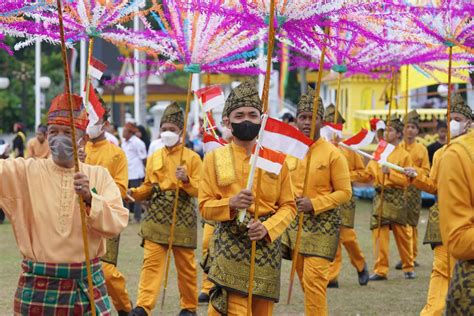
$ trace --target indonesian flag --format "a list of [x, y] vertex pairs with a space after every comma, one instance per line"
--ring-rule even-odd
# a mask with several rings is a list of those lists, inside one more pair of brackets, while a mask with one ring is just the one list
[[387, 141], [381, 140], [378, 145], [375, 152], [374, 153], [374, 160], [378, 161], [379, 162], [387, 162], [388, 156], [392, 153], [395, 148], [395, 146], [386, 142]]
[[327, 140], [330, 141], [334, 139], [334, 135], [336, 135], [340, 138], [342, 138], [342, 136], [343, 124], [336, 124], [328, 122], [324, 122], [320, 132], [321, 137], [322, 137]]
[[225, 102], [225, 97], [220, 85], [212, 85], [195, 91], [196, 95], [200, 100], [202, 104], [204, 113], [212, 110], [219, 106], [223, 105]]
[[370, 126], [372, 131], [376, 131], [381, 129], [385, 129], [386, 127], [385, 122], [383, 120], [376, 118], [374, 118], [369, 121], [370, 122]]
[[91, 60], [89, 66], [88, 72], [89, 76], [90, 76], [98, 80], [100, 80], [107, 67], [108, 66], [99, 60], [92, 57], [91, 56]]
[[95, 93], [93, 85], [89, 82], [89, 101], [87, 105], [86, 106], [86, 110], [88, 114], [89, 120], [89, 126], [92, 126], [96, 124], [103, 116], [105, 112], [105, 109], [103, 108], [98, 96]]
[[285, 161], [286, 155], [282, 153], [266, 148], [262, 147], [259, 151], [259, 156], [256, 161], [256, 167], [268, 172], [278, 175], [280, 172], [283, 165]]
[[215, 121], [211, 111], [205, 113], [207, 121], [204, 123], [206, 124], [205, 131], [210, 131], [215, 130], [217, 129]]
[[217, 138], [213, 135], [205, 132], [204, 134], [203, 132], [203, 147], [204, 153], [206, 153], [210, 152], [215, 149], [225, 146], [227, 143], [224, 139], [220, 138]]
[[265, 127], [263, 135], [261, 145], [266, 148], [282, 152], [282, 153], [293, 156], [302, 160], [305, 156], [310, 147], [314, 142], [294, 127], [290, 125], [272, 118], [268, 118]]
[[343, 141], [343, 143], [356, 149], [367, 146], [367, 145], [371, 144], [375, 136], [375, 133], [367, 130], [365, 129], [361, 129], [361, 131], [347, 140]]

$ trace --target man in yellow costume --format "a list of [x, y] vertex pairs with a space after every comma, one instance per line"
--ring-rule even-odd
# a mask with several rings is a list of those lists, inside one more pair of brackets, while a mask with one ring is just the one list
[[[339, 244], [339, 230], [341, 222], [340, 212], [337, 208], [345, 203], [349, 202], [352, 194], [350, 174], [347, 161], [339, 150], [330, 143], [320, 137], [320, 130], [323, 122], [324, 108], [321, 98], [319, 98], [316, 123], [315, 143], [309, 148], [312, 152], [311, 169], [309, 176], [307, 196], [303, 196], [304, 185], [308, 155], [301, 161], [290, 158], [288, 160], [299, 216], [304, 216], [304, 222], [296, 269], [304, 290], [306, 315], [328, 315], [326, 293], [329, 280], [331, 262], [334, 260]], [[309, 88], [308, 94], [301, 96], [297, 106], [296, 127], [307, 136], [310, 136], [312, 118], [313, 114], [314, 90]], [[292, 252], [295, 243], [298, 220], [297, 218], [287, 231], [284, 243]]]
[[[438, 182], [438, 191], [440, 214], [440, 224], [443, 243], [447, 246], [449, 254], [457, 260], [449, 287], [446, 300], [446, 315], [474, 315], [474, 309], [474, 193], [474, 130], [466, 135], [460, 137], [447, 146], [440, 163]], [[466, 130], [461, 125], [459, 129]]]
[[[252, 190], [245, 190], [250, 168], [250, 157], [260, 129], [262, 105], [254, 84], [250, 82], [244, 82], [232, 90], [226, 101], [227, 110], [225, 114], [229, 119], [227, 126], [233, 133], [233, 142], [221, 148], [216, 149], [205, 155], [199, 193], [199, 208], [204, 219], [216, 222], [213, 252], [208, 278], [216, 285], [211, 291], [208, 315], [225, 315], [234, 316], [247, 314], [247, 310], [251, 309], [253, 315], [263, 316], [272, 315], [274, 302], [278, 302], [280, 291], [281, 245], [280, 236], [288, 226], [295, 216], [296, 208], [292, 192], [290, 174], [285, 163], [279, 175], [262, 171], [260, 191], [256, 192], [257, 180]], [[254, 239], [257, 243], [252, 307], [247, 305], [251, 243]], [[252, 220], [256, 202], [259, 206], [259, 220], [255, 222]], [[248, 210], [242, 223], [237, 216], [238, 210]], [[255, 195], [260, 198], [255, 201]]]
[[[120, 192], [106, 169], [99, 166], [92, 166], [80, 163], [79, 172], [74, 172], [74, 156], [67, 98], [66, 94], [61, 94], [53, 99], [48, 115], [48, 140], [51, 150], [51, 159], [30, 159], [0, 160], [0, 206], [12, 223], [16, 241], [22, 255], [22, 270], [14, 302], [14, 315], [91, 315], [83, 240], [78, 195], [82, 196], [85, 204], [86, 220], [96, 311], [97, 315], [111, 315], [111, 308], [99, 259], [106, 251], [106, 239], [117, 235], [128, 225], [128, 210], [123, 207]], [[82, 105], [82, 98], [72, 94], [76, 133], [79, 139], [83, 135], [87, 125], [87, 115]]]
[[[419, 133], [419, 115], [415, 110], [411, 110], [405, 119], [407, 121], [404, 130], [404, 141], [399, 145], [409, 153], [414, 167], [417, 173], [428, 176], [430, 169], [430, 165], [428, 151], [426, 147], [415, 140]], [[414, 266], [418, 266], [416, 259], [418, 252], [418, 231], [417, 227], [419, 220], [422, 202], [421, 197], [421, 191], [411, 184], [407, 189], [406, 196], [407, 222], [411, 229], [411, 235], [410, 233], [413, 254]], [[402, 269], [401, 260], [396, 266], [397, 271]]]
[[[329, 277], [329, 281], [328, 288], [339, 288], [338, 276], [340, 272], [342, 264], [342, 245], [344, 245], [353, 266], [355, 267], [358, 274], [358, 281], [360, 285], [366, 285], [369, 280], [369, 275], [365, 259], [358, 241], [354, 228], [354, 224], [356, 205], [355, 198], [352, 196], [350, 201], [341, 205], [336, 209], [340, 212], [341, 218], [340, 235], [338, 249], [334, 260], [331, 265]], [[341, 152], [345, 158], [348, 164], [351, 178], [351, 182], [358, 178], [358, 175], [365, 170], [365, 166], [361, 156], [354, 152], [342, 147], [338, 147], [338, 142], [342, 140], [336, 137], [334, 144]], [[326, 108], [324, 121], [333, 123], [335, 120], [335, 106], [331, 104]], [[337, 124], [344, 124], [345, 120], [338, 110]]]
[[[414, 279], [416, 276], [414, 271], [412, 245], [410, 241], [411, 229], [407, 224], [407, 210], [405, 206], [405, 200], [404, 193], [409, 184], [408, 177], [404, 174], [398, 172], [381, 165], [372, 159], [367, 166], [365, 172], [357, 181], [360, 182], [366, 182], [373, 181], [376, 193], [373, 202], [373, 212], [371, 217], [370, 226], [372, 233], [373, 245], [376, 255], [376, 261], [374, 267], [374, 273], [370, 277], [370, 281], [378, 281], [387, 280], [389, 268], [389, 236], [390, 230], [392, 230], [402, 262], [402, 269], [406, 279]], [[386, 161], [404, 168], [412, 166], [410, 154], [402, 148], [400, 144], [402, 140], [404, 125], [394, 114], [387, 123], [387, 128], [384, 133], [384, 141], [396, 147], [388, 157]], [[382, 185], [384, 186], [383, 191], [383, 202], [382, 199]], [[379, 224], [379, 218], [380, 214], [382, 215]]]
[[[197, 272], [195, 258], [195, 251], [197, 244], [197, 207], [195, 199], [198, 193], [199, 177], [201, 170], [201, 159], [196, 153], [180, 144], [184, 125], [184, 115], [177, 103], [172, 103], [165, 110], [160, 123], [160, 133], [164, 146], [147, 159], [145, 182], [139, 187], [130, 190], [130, 195], [138, 201], [150, 199], [150, 207], [141, 226], [140, 235], [143, 239], [144, 259], [139, 283], [137, 303], [131, 314], [135, 316], [150, 315], [156, 303], [160, 290], [165, 271], [176, 188], [180, 187], [173, 242], [173, 254], [178, 276], [178, 286], [180, 294], [181, 316], [195, 316], [198, 302], [197, 283]], [[183, 150], [182, 165], [180, 159], [181, 149]]]
[[[128, 186], [128, 166], [125, 154], [121, 148], [111, 143], [106, 139], [105, 132], [109, 126], [108, 117], [108, 112], [106, 109], [103, 115], [95, 125], [88, 126], [86, 131], [89, 139], [85, 147], [86, 158], [85, 163], [92, 165], [97, 165], [106, 168], [109, 172], [120, 191], [122, 199], [125, 199]], [[119, 316], [124, 316], [128, 315], [132, 308], [129, 296], [126, 287], [126, 280], [122, 273], [118, 270], [117, 264], [119, 248], [120, 234], [112, 238], [107, 240], [107, 252], [101, 259], [108, 293]], [[102, 102], [103, 107], [106, 105]]]
[[[423, 243], [430, 244], [433, 251], [433, 265], [427, 297], [427, 301], [423, 309], [420, 314], [422, 316], [438, 316], [442, 315], [446, 305], [446, 295], [448, 291], [448, 281], [450, 273], [448, 267], [448, 249], [443, 243], [440, 230], [440, 214], [438, 206], [439, 202], [438, 197], [438, 203], [431, 207], [429, 212], [428, 221]], [[419, 189], [432, 194], [437, 194], [438, 189], [440, 162], [447, 147], [444, 146], [436, 151], [433, 158], [433, 164], [428, 177], [413, 168], [406, 168], [406, 174], [413, 178], [412, 184]], [[451, 114], [451, 136], [453, 140], [458, 137], [467, 133], [469, 126], [472, 121], [472, 110], [464, 101], [461, 95], [457, 94], [452, 98]], [[449, 265], [451, 269], [454, 267], [454, 261], [451, 256]], [[447, 184], [439, 183], [443, 186]]]

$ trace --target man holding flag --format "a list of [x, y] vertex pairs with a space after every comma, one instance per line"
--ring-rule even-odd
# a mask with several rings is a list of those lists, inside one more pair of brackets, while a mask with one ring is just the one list
[[[340, 213], [341, 217], [340, 236], [338, 248], [335, 258], [331, 265], [329, 279], [330, 281], [328, 287], [338, 287], [338, 277], [342, 264], [342, 249], [341, 245], [344, 245], [352, 264], [356, 268], [358, 275], [358, 280], [360, 285], [366, 285], [369, 280], [369, 275], [365, 259], [358, 241], [354, 227], [355, 211], [356, 207], [355, 198], [352, 196], [350, 201], [341, 205], [337, 209]], [[336, 137], [334, 142], [345, 158], [348, 164], [351, 178], [351, 182], [358, 178], [359, 174], [364, 172], [365, 168], [362, 158], [354, 152], [346, 148], [338, 146], [340, 138]], [[336, 113], [335, 106], [331, 104], [326, 108], [324, 120], [327, 122], [334, 122]], [[337, 117], [338, 119], [337, 124], [344, 124], [345, 120], [338, 110]]]
[[[397, 116], [393, 115], [387, 125], [384, 134], [384, 140], [380, 141], [379, 145], [374, 155], [375, 160], [371, 160], [367, 166], [365, 172], [355, 181], [362, 182], [374, 181], [374, 185], [376, 194], [373, 200], [373, 213], [371, 217], [370, 227], [372, 231], [373, 246], [377, 255], [374, 270], [374, 274], [370, 276], [370, 281], [377, 281], [386, 280], [389, 269], [389, 233], [391, 228], [393, 232], [402, 263], [402, 269], [406, 279], [415, 279], [412, 246], [410, 240], [410, 229], [407, 224], [407, 212], [404, 194], [409, 182], [407, 177], [403, 174], [392, 170], [385, 166], [380, 165], [381, 162], [388, 162], [403, 168], [412, 166], [410, 155], [399, 145], [402, 140], [404, 125]], [[382, 214], [380, 223], [380, 215]]]
[[161, 119], [160, 128], [161, 138], [165, 146], [157, 151], [147, 160], [145, 181], [140, 187], [131, 189], [128, 193], [137, 201], [150, 199], [150, 206], [142, 223], [139, 235], [143, 238], [144, 258], [140, 277], [136, 307], [132, 311], [131, 316], [149, 316], [156, 304], [165, 271], [172, 223], [173, 207], [175, 200], [177, 184], [180, 189], [174, 232], [172, 249], [177, 270], [181, 309], [179, 316], [189, 316], [196, 315], [197, 303], [197, 274], [195, 258], [195, 251], [197, 244], [197, 218], [195, 198], [198, 194], [201, 159], [197, 154], [188, 148], [184, 148], [182, 160], [184, 164], [180, 166], [180, 153], [183, 145], [180, 141], [185, 123], [183, 113], [178, 104], [174, 102], [166, 108]]
[[[128, 166], [126, 156], [121, 148], [109, 142], [105, 136], [105, 132], [108, 126], [108, 111], [105, 109], [103, 100], [97, 96], [96, 91], [91, 88], [89, 97], [90, 103], [95, 100], [91, 107], [89, 107], [89, 111], [94, 111], [94, 114], [88, 116], [90, 120], [86, 130], [89, 140], [85, 147], [85, 151], [86, 155], [85, 162], [90, 165], [97, 165], [106, 168], [109, 172], [120, 191], [122, 199], [125, 199], [128, 186]], [[124, 275], [118, 270], [117, 264], [119, 248], [120, 234], [107, 240], [106, 248], [107, 252], [101, 259], [108, 293], [111, 298], [115, 308], [120, 316], [128, 315], [132, 308], [129, 296], [126, 287], [126, 281]]]
[[[338, 149], [319, 136], [322, 125], [324, 114], [324, 108], [321, 98], [319, 98], [317, 111], [315, 141], [309, 150], [312, 151], [311, 158], [311, 170], [308, 183], [307, 196], [303, 196], [306, 170], [308, 155], [301, 161], [291, 158], [287, 160], [291, 173], [293, 188], [297, 205], [299, 216], [304, 216], [301, 243], [297, 257], [296, 270], [303, 286], [305, 298], [305, 315], [328, 315], [326, 294], [329, 278], [330, 267], [338, 249], [339, 239], [339, 227], [341, 223], [341, 218], [337, 207], [345, 203], [349, 202], [352, 194], [349, 169], [346, 160]], [[296, 126], [306, 137], [310, 136], [314, 102], [314, 90], [310, 89], [308, 94], [301, 96], [297, 106]], [[298, 223], [296, 219], [287, 231], [286, 245], [292, 250], [294, 249]]]
[[[399, 145], [410, 154], [416, 172], [428, 176], [430, 169], [429, 157], [427, 148], [424, 145], [417, 143], [416, 138], [419, 133], [419, 116], [415, 109], [407, 114], [404, 132], [404, 141]], [[418, 230], [417, 228], [422, 204], [421, 195], [421, 191], [411, 184], [407, 189], [406, 198], [407, 218], [407, 222], [411, 230], [410, 239], [412, 246], [414, 266], [418, 266], [416, 259], [418, 251]], [[402, 269], [401, 260], [396, 266], [397, 271]]]
[[[80, 163], [80, 172], [74, 174], [74, 157], [67, 94], [61, 94], [53, 99], [48, 115], [48, 140], [51, 150], [51, 159], [30, 159], [0, 160], [0, 206], [5, 212], [13, 225], [16, 241], [23, 257], [22, 270], [14, 303], [15, 315], [91, 315], [89, 296], [87, 289], [87, 276], [79, 206], [77, 195], [82, 196], [86, 207], [86, 219], [95, 303], [97, 315], [111, 315], [111, 310], [99, 257], [105, 254], [106, 238], [117, 236], [128, 224], [128, 211], [123, 206], [119, 189], [105, 168]], [[88, 120], [80, 96], [72, 95], [74, 119], [76, 132], [79, 138], [84, 134]]]
[[[292, 192], [290, 175], [287, 167], [283, 160], [279, 174], [263, 170], [260, 189], [258, 193], [256, 180], [251, 190], [246, 190], [246, 182], [251, 169], [250, 160], [261, 126], [262, 104], [254, 84], [250, 82], [244, 82], [232, 90], [226, 101], [227, 111], [223, 114], [229, 118], [227, 126], [233, 133], [233, 142], [221, 148], [216, 149], [205, 155], [199, 193], [199, 208], [204, 219], [215, 221], [216, 225], [213, 247], [214, 251], [208, 277], [216, 286], [211, 291], [208, 315], [246, 315], [248, 309], [252, 310], [253, 315], [272, 315], [274, 302], [278, 302], [280, 289], [281, 243], [279, 238], [294, 217], [296, 208]], [[252, 240], [257, 242], [255, 265], [255, 274], [252, 306], [247, 306], [248, 282]], [[255, 222], [249, 215], [255, 211], [255, 203], [259, 204], [259, 220]], [[237, 215], [242, 210], [247, 210], [244, 220], [240, 221]]]

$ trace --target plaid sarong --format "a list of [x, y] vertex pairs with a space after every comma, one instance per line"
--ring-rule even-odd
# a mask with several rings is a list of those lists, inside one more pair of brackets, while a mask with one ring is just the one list
[[[23, 260], [22, 265], [22, 269], [14, 301], [14, 313], [21, 315], [39, 316], [56, 315], [72, 316], [87, 315], [91, 315], [90, 302], [88, 297], [87, 274], [85, 263], [60, 264], [52, 263], [41, 263], [28, 260]], [[106, 316], [111, 315], [111, 305], [107, 293], [104, 277], [99, 259], [96, 258], [91, 261], [92, 276], [94, 285], [94, 297], [97, 315]]]

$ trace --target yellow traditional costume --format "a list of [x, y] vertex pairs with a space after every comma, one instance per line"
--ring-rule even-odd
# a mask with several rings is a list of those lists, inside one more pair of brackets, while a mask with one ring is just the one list
[[[182, 148], [183, 144], [178, 144], [173, 147], [165, 147], [156, 151], [147, 161], [145, 182], [139, 187], [131, 190], [132, 196], [138, 201], [150, 199], [151, 204], [142, 223], [139, 235], [143, 238], [144, 256], [138, 291], [137, 306], [143, 308], [149, 316], [158, 298], [165, 270], [175, 196], [175, 192], [178, 182], [180, 187], [173, 242], [173, 254], [178, 276], [178, 284], [181, 298], [180, 303], [183, 310], [195, 312], [197, 308], [197, 274], [195, 258], [195, 249], [197, 245], [197, 206], [195, 198], [198, 194], [199, 180], [201, 169], [201, 160], [198, 154], [187, 148]], [[182, 130], [184, 124], [184, 119], [182, 111], [176, 103], [173, 103], [166, 108], [160, 123], [173, 123]], [[183, 165], [186, 169], [189, 181], [184, 183], [176, 178], [176, 170], [180, 165], [180, 153], [183, 149]]]
[[[250, 157], [245, 148], [232, 143], [212, 151], [205, 156], [199, 191], [199, 207], [204, 220], [216, 221], [215, 238], [211, 240], [213, 250], [208, 277], [215, 285], [211, 292], [208, 315], [246, 315], [248, 309], [252, 309], [253, 316], [272, 315], [273, 304], [279, 300], [280, 288], [281, 244], [280, 236], [294, 218], [296, 210], [288, 167], [284, 165], [279, 175], [263, 171], [260, 190], [256, 192], [256, 180], [253, 185], [254, 196], [260, 197], [249, 208], [244, 222], [240, 223], [229, 207], [229, 200], [246, 187], [247, 178], [250, 170]], [[257, 242], [255, 265], [255, 274], [252, 306], [247, 306], [251, 245], [247, 232], [247, 225], [254, 211], [256, 202], [259, 204], [259, 218], [268, 232], [267, 236]], [[225, 102], [229, 103], [227, 115], [239, 107], [253, 107], [262, 110], [258, 92], [250, 82], [245, 82], [234, 89]]]
[[[359, 275], [361, 285], [365, 285], [368, 280], [368, 273], [366, 269], [366, 262], [357, 238], [354, 226], [356, 203], [353, 195], [350, 201], [338, 207], [341, 217], [340, 235], [338, 247], [335, 259], [331, 264], [329, 277], [330, 283], [339, 286], [337, 281], [342, 265], [342, 246], [343, 244], [349, 256], [351, 263], [356, 269]], [[350, 171], [351, 181], [358, 178], [360, 173], [365, 170], [365, 166], [360, 155], [352, 151], [339, 146], [338, 148], [346, 159]], [[335, 106], [331, 104], [326, 108], [324, 121], [328, 122], [335, 122]], [[338, 111], [338, 119], [337, 123], [344, 124], [345, 120]]]
[[[406, 195], [407, 221], [408, 224], [411, 228], [411, 235], [410, 233], [413, 255], [413, 259], [415, 262], [418, 252], [418, 231], [417, 227], [420, 215], [422, 201], [421, 198], [421, 191], [411, 184], [407, 189]], [[419, 174], [429, 175], [430, 170], [429, 156], [427, 148], [423, 145], [415, 141], [409, 145], [406, 139], [399, 145], [409, 153], [414, 167]], [[409, 112], [406, 119], [408, 124], [414, 124], [419, 130], [419, 116], [415, 109], [414, 111]]]
[[[75, 169], [61, 167], [51, 159], [27, 159], [20, 158], [13, 160], [0, 160], [0, 206], [5, 212], [12, 224], [18, 246], [23, 258], [22, 269], [14, 304], [14, 313], [20, 315], [91, 315], [90, 304], [87, 289], [87, 277], [79, 205], [73, 186]], [[120, 192], [108, 172], [105, 168], [80, 163], [80, 171], [88, 177], [92, 200], [86, 211], [87, 229], [97, 315], [110, 315], [111, 308], [99, 259], [106, 251], [106, 238], [117, 236], [128, 224], [128, 211], [123, 207]], [[48, 125], [69, 125], [68, 104], [66, 95], [61, 95], [53, 99], [48, 115]], [[76, 129], [84, 131], [87, 125], [87, 116], [82, 106], [82, 98], [72, 95]]]
[[[104, 137], [104, 139], [96, 142], [89, 141], [85, 146], [86, 158], [85, 163], [92, 165], [97, 165], [106, 168], [109, 172], [120, 191], [122, 199], [126, 197], [128, 182], [128, 166], [126, 156], [121, 148], [111, 143]], [[107, 289], [116, 310], [120, 312], [127, 313], [131, 311], [132, 307], [126, 287], [126, 281], [124, 275], [117, 269], [117, 262], [119, 249], [120, 235], [118, 235], [113, 238], [107, 240], [107, 253], [101, 258]]]
[[[296, 270], [304, 290], [305, 298], [305, 315], [327, 315], [327, 306], [326, 291], [329, 280], [331, 262], [335, 257], [339, 243], [339, 230], [341, 223], [341, 216], [338, 207], [349, 202], [352, 194], [350, 174], [347, 161], [339, 150], [334, 146], [320, 137], [315, 142], [310, 148], [312, 152], [311, 169], [309, 176], [307, 196], [311, 201], [314, 210], [313, 214], [304, 214], [304, 220], [300, 250], [298, 256]], [[305, 159], [300, 161], [293, 158], [288, 159], [295, 198], [302, 197], [303, 193], [308, 154]], [[297, 107], [297, 116], [303, 112], [313, 113], [314, 90], [310, 90], [308, 94], [301, 97]], [[298, 222], [298, 216], [285, 233], [284, 244], [290, 250], [290, 256], [295, 245]], [[324, 107], [320, 98], [317, 113], [321, 121], [324, 115]]]

